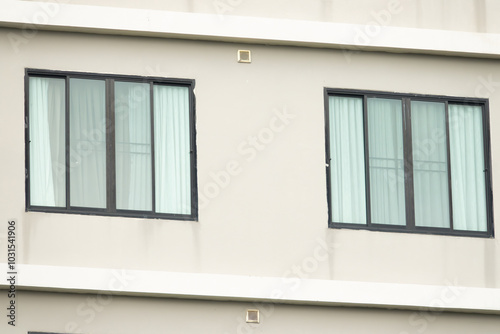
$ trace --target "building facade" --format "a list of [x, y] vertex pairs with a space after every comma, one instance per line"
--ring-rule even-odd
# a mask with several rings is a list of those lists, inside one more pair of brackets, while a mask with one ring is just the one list
[[251, 1], [247, 0], [183, 1], [45, 1], [5, 0], [0, 2], [1, 133], [2, 137], [1, 263], [6, 278], [1, 283], [2, 333], [239, 333], [497, 333], [500, 327], [500, 245], [495, 233], [499, 228], [494, 215], [500, 208], [497, 200], [499, 136], [495, 129], [500, 105], [500, 24], [496, 18], [500, 5], [493, 1], [339, 1]]

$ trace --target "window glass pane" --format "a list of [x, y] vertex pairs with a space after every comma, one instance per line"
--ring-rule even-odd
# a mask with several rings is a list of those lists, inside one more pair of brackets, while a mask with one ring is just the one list
[[331, 214], [333, 222], [362, 224], [366, 224], [366, 204], [364, 142], [363, 115], [363, 98], [331, 96], [329, 102], [330, 155], [331, 199]]
[[485, 163], [484, 160], [482, 110], [481, 106], [453, 105], [449, 104], [449, 113], [450, 151], [452, 194], [453, 216], [454, 229], [458, 230], [477, 231], [487, 231], [485, 174], [484, 176]]
[[66, 187], [65, 160], [65, 79], [29, 77], [29, 118], [30, 122], [29, 131], [30, 141], [29, 145], [30, 173], [30, 205], [39, 206], [47, 206], [66, 207], [65, 191]]
[[152, 211], [152, 173], [150, 101], [150, 95], [149, 84], [139, 83], [115, 82], [115, 144], [116, 156], [116, 209]]
[[70, 202], [70, 206], [101, 208], [106, 208], [106, 132], [105, 99], [105, 84], [104, 80], [70, 79]]
[[375, 224], [406, 225], [405, 208], [404, 171], [403, 131], [402, 122], [402, 100], [397, 100], [374, 98], [367, 99], [368, 113], [369, 168], [370, 176], [371, 221]]
[[411, 117], [412, 139], [414, 196], [415, 214], [415, 225], [430, 227], [450, 227], [449, 204], [449, 195], [446, 140], [446, 120], [444, 103], [411, 101]]
[[191, 214], [190, 141], [189, 112], [189, 91], [187, 87], [180, 87], [160, 85], [154, 85], [154, 129], [155, 161], [155, 202], [156, 212], [162, 213], [185, 214]]

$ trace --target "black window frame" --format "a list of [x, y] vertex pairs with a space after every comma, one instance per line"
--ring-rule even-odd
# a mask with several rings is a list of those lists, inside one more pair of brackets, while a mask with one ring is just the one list
[[[26, 68], [25, 73], [25, 193], [26, 211], [57, 213], [126, 217], [198, 221], [198, 208], [196, 136], [196, 101], [194, 92], [195, 86], [195, 79], [189, 79], [154, 77], [130, 75], [93, 73]], [[116, 209], [116, 179], [115, 158], [114, 99], [114, 81], [125, 82], [146, 83], [150, 85], [150, 97], [153, 102], [153, 85], [162, 85], [187, 87], [189, 91], [189, 102], [190, 176], [191, 187], [190, 191], [191, 209], [191, 214], [158, 213], [154, 211], [155, 205], [154, 168], [154, 146], [152, 146], [152, 195], [153, 211], [124, 210]], [[69, 157], [69, 82], [71, 78], [105, 80], [106, 109], [106, 208], [96, 208], [74, 207], [70, 206]], [[66, 207], [36, 206], [30, 204], [30, 147], [29, 128], [30, 124], [29, 113], [29, 77], [59, 78], [65, 80], [65, 120], [66, 190]], [[154, 134], [154, 119], [151, 117], [152, 138]], [[151, 103], [151, 114], [154, 109]]]
[[[411, 94], [366, 90], [362, 90], [324, 87], [325, 124], [326, 174], [328, 210], [328, 228], [341, 228], [359, 230], [429, 234], [490, 238], [494, 238], [493, 206], [490, 129], [489, 100], [482, 98], [458, 97], [439, 95]], [[451, 197], [449, 202], [450, 216], [450, 228], [415, 226], [412, 165], [411, 110], [409, 105], [412, 101], [439, 102], [446, 104], [446, 115], [448, 115], [448, 103], [455, 104], [478, 106], [482, 106], [483, 134], [483, 152], [485, 168], [484, 172], [485, 178], [486, 211], [487, 231], [474, 231], [454, 230], [452, 223], [452, 202]], [[406, 225], [371, 224], [370, 192], [368, 147], [367, 102], [367, 98], [376, 98], [397, 99], [402, 101], [403, 122], [409, 130], [403, 130], [405, 183]], [[332, 221], [331, 184], [330, 156], [329, 101], [329, 96], [337, 96], [361, 98], [363, 102], [363, 136], [365, 165], [364, 169], [366, 182], [365, 186], [366, 224], [357, 224]], [[446, 122], [446, 142], [448, 159], [448, 166], [450, 166], [449, 156], [450, 152], [448, 116]], [[448, 185], [450, 196], [451, 196], [451, 185], [449, 181]], [[450, 180], [450, 173], [448, 168], [448, 180]]]

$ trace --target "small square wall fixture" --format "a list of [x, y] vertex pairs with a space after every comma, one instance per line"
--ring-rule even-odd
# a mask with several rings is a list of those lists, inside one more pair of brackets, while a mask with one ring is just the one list
[[251, 63], [251, 51], [249, 50], [238, 50], [238, 62], [241, 63]]
[[257, 323], [257, 325], [260, 321], [259, 316], [259, 310], [255, 309], [247, 309], [246, 316], [246, 322], [249, 323]]

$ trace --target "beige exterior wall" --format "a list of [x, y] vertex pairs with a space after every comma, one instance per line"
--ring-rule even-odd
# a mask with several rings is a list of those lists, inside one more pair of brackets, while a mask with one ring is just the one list
[[[494, 214], [500, 210], [497, 193], [500, 189], [500, 135], [495, 126], [500, 123], [500, 42], [499, 4], [493, 0], [418, 0], [309, 0], [209, 0], [142, 0], [48, 0], [69, 6], [48, 7], [35, 0], [6, 0], [0, 3], [0, 123], [2, 163], [0, 178], [0, 249], [5, 245], [8, 219], [16, 219], [18, 279], [16, 327], [8, 326], [4, 310], [0, 333], [24, 334], [30, 331], [69, 333], [327, 333], [497, 333], [500, 326], [500, 243], [497, 239], [339, 229], [329, 229], [325, 161], [324, 87], [464, 97], [489, 98], [494, 227], [498, 234], [500, 226]], [[187, 221], [25, 212], [25, 69], [37, 69], [194, 79], [196, 102], [197, 177], [200, 210], [198, 221]], [[244, 324], [245, 310], [256, 307], [261, 313], [261, 325]], [[252, 64], [237, 63], [238, 49], [252, 51]], [[0, 306], [6, 310], [8, 283], [0, 283]], [[116, 271], [131, 275], [131, 282], [116, 285]], [[0, 264], [7, 262], [7, 251], [0, 251]], [[126, 10], [122, 8], [148, 9], [152, 11]]]
[[[500, 102], [500, 91], [483, 83], [489, 80], [500, 81], [500, 68], [495, 60], [487, 60], [418, 55], [371, 53], [351, 53], [335, 50], [130, 37], [44, 32], [40, 31], [16, 52], [8, 42], [7, 35], [17, 30], [1, 29], [0, 41], [3, 52], [0, 70], [6, 84], [0, 92], [2, 107], [1, 134], [10, 139], [0, 143], [4, 161], [0, 182], [8, 191], [0, 203], [3, 222], [12, 217], [18, 220], [20, 263], [62, 266], [136, 269], [143, 270], [281, 277], [296, 275], [293, 268], [301, 268], [305, 277], [318, 279], [443, 285], [448, 281], [464, 286], [498, 288], [500, 284], [500, 243], [495, 239], [328, 229], [325, 168], [323, 87], [345, 88], [471, 97], [489, 97], [492, 135], [493, 194], [498, 188], [499, 133], [494, 128], [500, 121], [496, 110]], [[25, 212], [24, 195], [24, 68], [186, 78], [196, 80], [198, 178], [201, 208], [198, 222], [175, 221]], [[273, 122], [280, 125], [281, 130], [253, 156], [250, 152], [250, 137], [257, 136]], [[212, 174], [225, 170], [232, 160], [238, 165], [227, 186], [215, 186]], [[327, 258], [317, 262], [317, 268], [307, 262], [322, 240], [333, 246]], [[253, 64], [240, 64], [235, 61], [238, 48], [251, 49]], [[284, 124], [276, 119], [276, 112], [284, 112], [294, 116]], [[497, 200], [493, 212], [500, 210]], [[202, 202], [212, 196], [207, 205]]]
[[[40, 292], [25, 292], [17, 297], [22, 306], [18, 326], [2, 333], [17, 334], [25, 334], [30, 331], [66, 333], [113, 334], [126, 334], [147, 333], [151, 334], [176, 333], [238, 334], [277, 333], [301, 334], [306, 333], [324, 334], [335, 332], [355, 334], [368, 333], [379, 334], [394, 333], [398, 334], [415, 333], [441, 334], [446, 333], [476, 333], [480, 327], [480, 332], [486, 334], [498, 333], [500, 322], [499, 316], [492, 315], [428, 312], [379, 310], [374, 309], [288, 305], [201, 301], [118, 296], [55, 294]], [[244, 319], [246, 310], [257, 307], [261, 310], [261, 324], [245, 324]], [[3, 293], [0, 297], [0, 303], [5, 304]], [[4, 323], [0, 323], [0, 330], [4, 329]]]
[[[143, 1], [127, 0], [49, 0], [52, 2], [98, 6], [107, 6], [127, 8], [137, 8], [184, 12], [277, 18], [318, 21], [352, 23], [364, 25], [380, 24], [392, 26], [477, 32], [500, 33], [500, 24], [497, 18], [500, 8], [500, 4], [495, 0], [457, 0], [453, 1], [441, 0], [312, 0], [305, 1], [299, 0], [191, 0], [147, 0]], [[25, 1], [37, 1], [35, 0], [21, 0]]]

